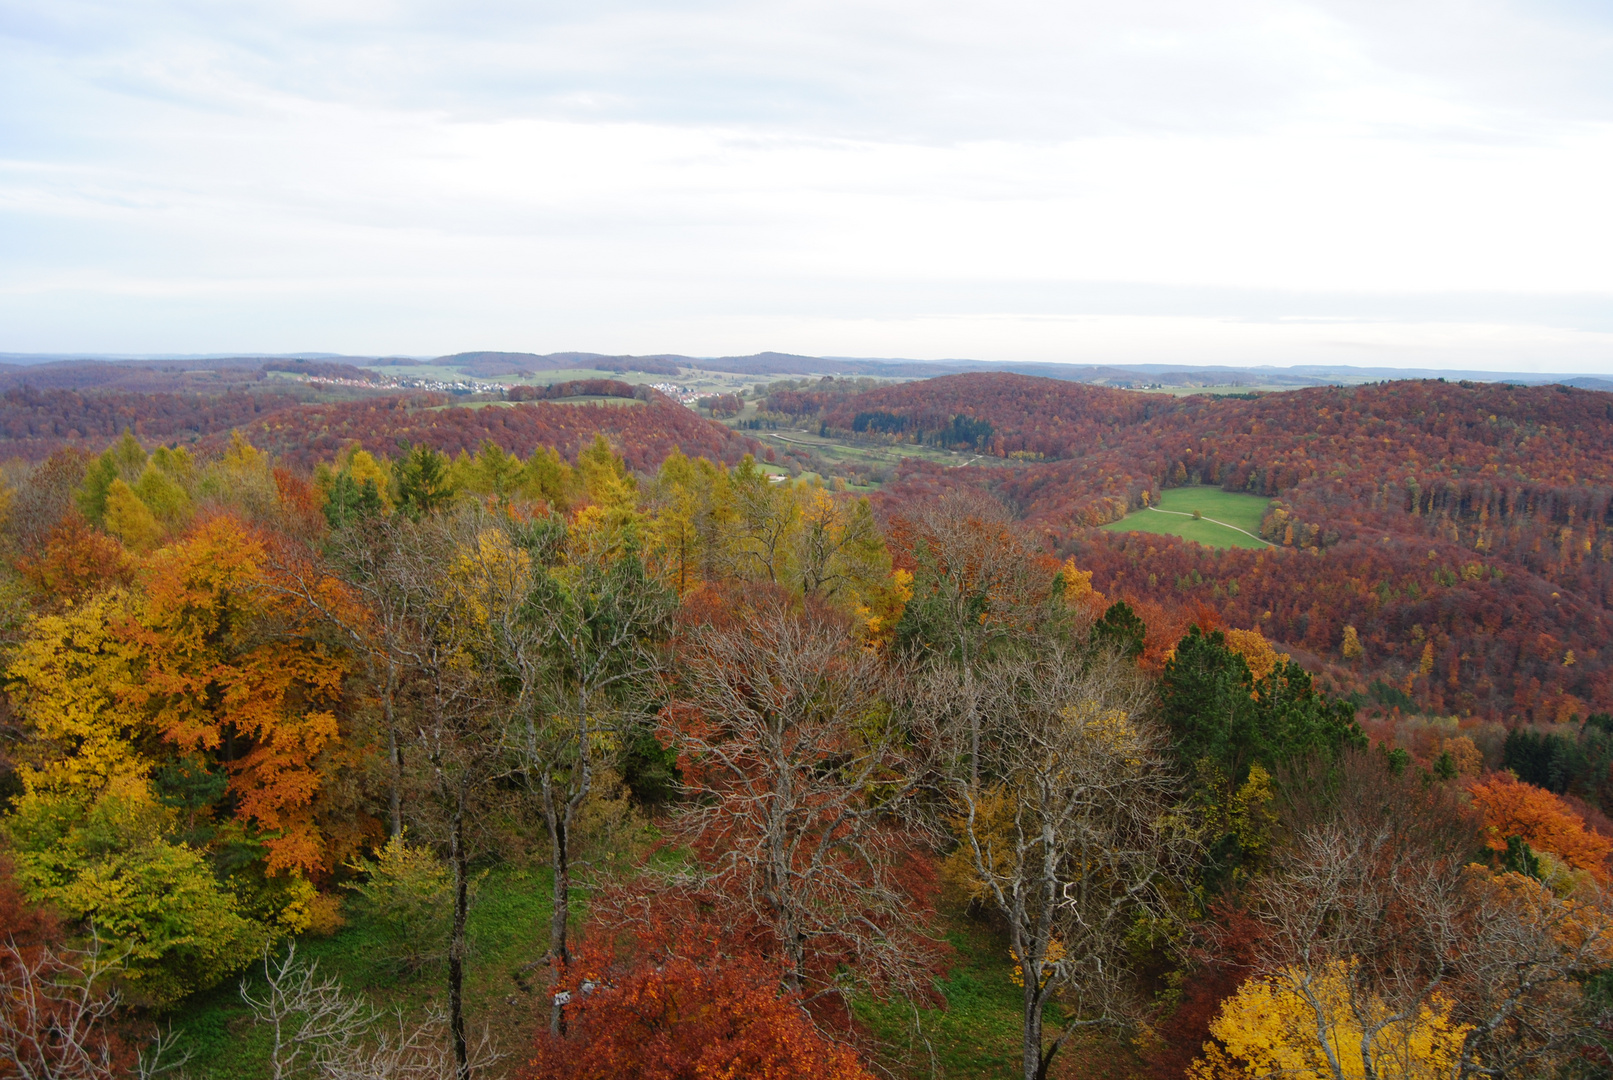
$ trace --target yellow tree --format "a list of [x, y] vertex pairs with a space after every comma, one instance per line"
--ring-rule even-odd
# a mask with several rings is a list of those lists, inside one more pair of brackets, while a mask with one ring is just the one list
[[796, 512], [794, 516], [793, 563], [801, 592], [831, 600], [857, 600], [882, 585], [890, 574], [891, 560], [867, 499], [833, 494], [816, 482], [795, 485]]
[[1379, 997], [1363, 1002], [1351, 991], [1353, 961], [1334, 961], [1313, 972], [1290, 967], [1270, 977], [1249, 979], [1222, 1007], [1210, 1030], [1220, 1044], [1206, 1043], [1205, 1054], [1189, 1071], [1190, 1080], [1245, 1080], [1277, 1076], [1299, 1080], [1371, 1080], [1394, 1077], [1398, 1080], [1437, 1080], [1458, 1075], [1465, 1039], [1472, 1026], [1453, 1019], [1454, 1002], [1442, 994], [1434, 994], [1409, 1013], [1395, 1011]]
[[134, 602], [122, 592], [109, 592], [93, 598], [63, 614], [36, 618], [10, 660], [8, 691], [29, 732], [19, 775], [28, 793], [95, 794], [117, 781], [145, 778], [153, 764], [154, 732], [145, 711], [130, 703], [131, 693], [142, 677], [144, 666], [141, 650], [127, 639], [126, 630], [134, 621]]
[[665, 459], [648, 493], [648, 559], [658, 575], [684, 595], [721, 573], [731, 560], [730, 548], [735, 522], [733, 491], [727, 471], [702, 458], [692, 460], [676, 450]]

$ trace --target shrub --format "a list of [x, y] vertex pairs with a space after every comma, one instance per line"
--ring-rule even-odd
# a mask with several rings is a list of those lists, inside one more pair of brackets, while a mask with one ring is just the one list
[[361, 882], [346, 885], [355, 895], [355, 908], [380, 930], [384, 939], [382, 958], [411, 973], [441, 960], [445, 954], [452, 905], [450, 876], [447, 868], [427, 846], [409, 844], [403, 836], [394, 836], [376, 852], [375, 860], [361, 860], [351, 866], [365, 877]]

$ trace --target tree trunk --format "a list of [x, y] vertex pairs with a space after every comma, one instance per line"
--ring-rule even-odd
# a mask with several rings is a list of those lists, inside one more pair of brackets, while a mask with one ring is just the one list
[[449, 953], [449, 1016], [458, 1080], [470, 1080], [463, 1008], [463, 984], [468, 906], [468, 857], [464, 834], [464, 819], [467, 794], [461, 782], [450, 831], [451, 856], [454, 873], [454, 911]]
[[553, 880], [552, 899], [553, 903], [550, 928], [550, 954], [560, 965], [568, 965], [570, 961], [568, 935], [570, 872], [569, 868], [568, 829], [565, 821], [560, 819], [553, 823], [551, 830], [553, 853], [552, 858]]
[[394, 706], [397, 679], [395, 666], [389, 663], [383, 705], [388, 744], [388, 755], [391, 772], [389, 798], [391, 838], [401, 837], [402, 832], [401, 792], [403, 762], [401, 745], [397, 734]]
[[[549, 958], [553, 973], [551, 988], [559, 982], [570, 962], [568, 933], [570, 878], [569, 835], [574, 799], [557, 804], [552, 776], [546, 770], [542, 779], [543, 804], [551, 841], [552, 905], [549, 932]], [[563, 1007], [555, 1001], [551, 990], [550, 1033], [557, 1037], [564, 1034], [564, 1020]]]
[[1024, 1010], [1023, 1029], [1022, 1063], [1024, 1080], [1041, 1080], [1043, 1071], [1042, 1050], [1043, 1019], [1041, 997], [1037, 974], [1032, 972], [1030, 965], [1022, 963], [1023, 983], [1023, 1006]]
[[974, 690], [973, 670], [966, 660], [963, 670], [965, 689], [965, 700], [967, 705], [971, 744], [970, 759], [970, 792], [974, 793], [979, 791], [980, 732], [980, 719], [977, 699]]

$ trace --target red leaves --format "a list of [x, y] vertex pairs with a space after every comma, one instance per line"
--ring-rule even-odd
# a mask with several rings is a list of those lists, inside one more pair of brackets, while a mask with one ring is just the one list
[[741, 958], [699, 964], [674, 956], [655, 963], [644, 960], [603, 983], [573, 980], [565, 1037], [540, 1034], [523, 1076], [528, 1080], [612, 1080], [628, 1076], [644, 1080], [726, 1080], [743, 1077], [766, 1077], [772, 1080], [863, 1080], [870, 1077], [850, 1050], [825, 1041], [796, 1000], [781, 994], [769, 968]]
[[44, 550], [36, 556], [23, 555], [16, 562], [18, 572], [42, 594], [73, 602], [113, 585], [127, 585], [132, 578], [133, 567], [122, 546], [113, 538], [92, 528], [76, 509], [68, 509], [50, 534]]

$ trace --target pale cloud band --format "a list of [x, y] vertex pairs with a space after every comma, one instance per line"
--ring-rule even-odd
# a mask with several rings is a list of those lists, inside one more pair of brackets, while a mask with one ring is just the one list
[[1613, 372], [1613, 85], [1613, 26], [1597, 6], [1405, 3], [1391, 4], [882, 4], [431, 5], [0, 4], [0, 350], [433, 352], [482, 347], [720, 354], [771, 348], [810, 353], [1094, 362], [1326, 363]]

